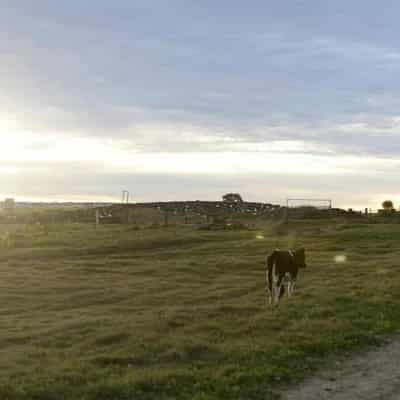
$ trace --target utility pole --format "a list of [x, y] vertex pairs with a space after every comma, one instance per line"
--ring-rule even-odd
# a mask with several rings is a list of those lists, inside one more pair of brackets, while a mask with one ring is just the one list
[[128, 204], [130, 199], [130, 195], [129, 191], [125, 190], [123, 190], [122, 193], [122, 203], [124, 204]]

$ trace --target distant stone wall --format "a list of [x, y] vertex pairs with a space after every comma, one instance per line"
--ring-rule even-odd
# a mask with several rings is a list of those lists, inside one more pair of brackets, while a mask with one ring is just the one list
[[234, 203], [219, 201], [175, 201], [171, 202], [163, 202], [141, 203], [122, 205], [116, 205], [112, 208], [117, 208], [121, 207], [128, 208], [149, 208], [156, 209], [160, 212], [167, 212], [174, 215], [185, 215], [189, 214], [206, 215], [214, 216], [215, 215], [243, 214], [256, 215], [271, 215], [282, 209], [280, 206], [267, 203], [250, 202]]
[[189, 221], [198, 221], [205, 220], [212, 221], [238, 216], [252, 216], [275, 219], [286, 219], [288, 210], [290, 218], [301, 219], [346, 217], [359, 216], [360, 212], [347, 211], [339, 208], [321, 209], [313, 207], [300, 207], [288, 209], [279, 205], [275, 205], [270, 203], [252, 202], [233, 203], [222, 201], [172, 201], [170, 202], [157, 202], [126, 204], [115, 204], [109, 207], [102, 208], [109, 217], [109, 222], [141, 223], [142, 221], [151, 219], [155, 223], [163, 223], [166, 221], [173, 223], [174, 219], [178, 224], [179, 217]]

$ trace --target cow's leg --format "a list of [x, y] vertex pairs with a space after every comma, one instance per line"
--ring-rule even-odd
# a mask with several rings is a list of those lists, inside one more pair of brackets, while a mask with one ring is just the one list
[[277, 296], [278, 290], [277, 286], [278, 278], [275, 264], [274, 264], [271, 269], [269, 274], [270, 290], [270, 304], [275, 305], [277, 302]]
[[289, 298], [293, 295], [295, 284], [295, 279], [294, 281], [292, 277], [290, 277], [288, 285], [288, 298]]
[[298, 269], [296, 268], [294, 272], [292, 274], [292, 294], [291, 292], [292, 296], [294, 293], [297, 281], [297, 279]]
[[282, 298], [284, 296], [285, 290], [285, 284], [284, 277], [282, 277], [280, 282], [279, 285], [279, 298]]
[[273, 299], [273, 286], [272, 271], [271, 271], [268, 269], [267, 268], [266, 275], [266, 291], [268, 294], [268, 296], [269, 304], [272, 305]]
[[275, 266], [273, 263], [272, 265], [268, 265], [266, 273], [266, 291], [268, 292], [269, 300], [269, 304], [271, 305], [274, 303], [275, 299], [275, 285], [276, 287], [275, 280]]
[[280, 274], [277, 276], [276, 283], [276, 291], [275, 295], [276, 303], [278, 303], [280, 299], [284, 294], [285, 289], [284, 288], [284, 274]]
[[280, 287], [279, 282], [279, 278], [278, 272], [276, 269], [276, 265], [274, 264], [272, 276], [272, 292], [273, 302], [276, 306], [278, 304], [279, 300]]
[[296, 284], [296, 278], [294, 277], [292, 278], [291, 289], [291, 297], [294, 293]]
[[290, 288], [288, 288], [288, 297], [290, 298], [294, 293], [296, 282], [297, 273], [291, 273], [289, 282]]

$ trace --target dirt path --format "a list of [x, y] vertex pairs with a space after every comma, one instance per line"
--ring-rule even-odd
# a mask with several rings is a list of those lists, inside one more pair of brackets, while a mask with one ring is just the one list
[[291, 388], [282, 394], [282, 400], [377, 400], [400, 400], [400, 334], [391, 339], [389, 343], [379, 348], [346, 360], [339, 361], [335, 361], [333, 368], [322, 371], [299, 386]]

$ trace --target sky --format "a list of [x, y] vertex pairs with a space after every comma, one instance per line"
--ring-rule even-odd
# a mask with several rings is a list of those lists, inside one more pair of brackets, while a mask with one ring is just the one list
[[324, 2], [317, 0], [196, 1], [192, 0], [71, 0], [64, 2], [49, 0], [0, 0], [0, 197], [14, 197], [18, 200], [75, 201], [119, 201], [122, 190], [129, 190], [134, 201], [185, 200], [218, 200], [226, 192], [239, 192], [245, 200], [284, 203], [287, 197], [330, 198], [335, 206], [360, 208], [367, 207], [378, 208], [383, 200], [392, 199], [400, 207], [400, 187], [397, 182], [400, 165], [400, 49], [399, 1], [382, 2], [363, 0]]

